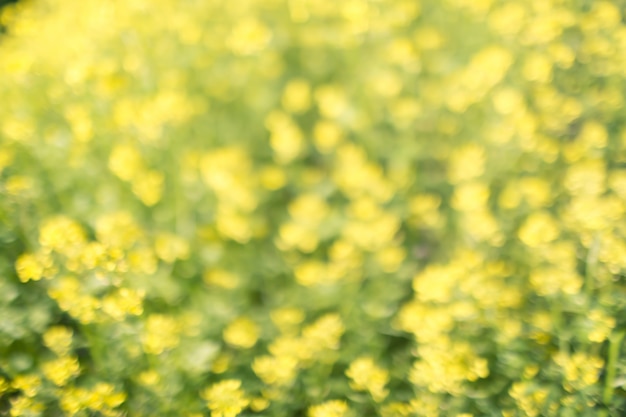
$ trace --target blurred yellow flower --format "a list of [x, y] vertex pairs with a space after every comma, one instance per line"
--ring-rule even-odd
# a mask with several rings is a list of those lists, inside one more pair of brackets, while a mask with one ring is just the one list
[[388, 393], [385, 387], [389, 380], [389, 375], [387, 371], [376, 365], [371, 357], [360, 357], [351, 362], [350, 367], [346, 370], [346, 374], [351, 380], [350, 384], [353, 389], [361, 391], [368, 391], [372, 396], [376, 402], [381, 402], [387, 397]]
[[214, 417], [234, 417], [241, 413], [246, 408], [250, 402], [241, 388], [241, 381], [233, 379], [228, 379], [216, 383], [202, 391], [201, 395], [207, 402], [208, 407]]
[[67, 355], [71, 349], [73, 336], [73, 332], [70, 328], [62, 326], [53, 326], [46, 331], [43, 336], [44, 344], [58, 355], [63, 356]]
[[231, 345], [238, 348], [248, 349], [255, 345], [259, 337], [259, 326], [247, 317], [239, 317], [233, 321], [224, 329], [223, 334], [224, 340]]
[[346, 416], [349, 411], [349, 408], [346, 402], [342, 400], [330, 400], [321, 404], [309, 407], [307, 415], [310, 417], [342, 417]]

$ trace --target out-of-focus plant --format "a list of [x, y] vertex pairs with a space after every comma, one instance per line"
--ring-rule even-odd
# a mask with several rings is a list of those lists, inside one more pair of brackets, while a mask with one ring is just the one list
[[29, 0], [2, 9], [0, 23], [10, 29], [0, 42], [0, 414], [15, 416], [233, 416], [240, 415], [331, 417], [366, 415], [395, 416], [617, 416], [626, 412], [626, 362], [622, 354], [626, 312], [626, 121], [623, 114], [626, 68], [626, 28], [623, 1], [541, 0], [526, 1], [292, 0], [77, 1]]

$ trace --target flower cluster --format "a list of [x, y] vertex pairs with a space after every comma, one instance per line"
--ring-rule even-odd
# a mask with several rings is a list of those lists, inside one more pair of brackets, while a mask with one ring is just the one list
[[623, 115], [626, 87], [626, 16], [620, 1], [522, 0], [245, 0], [234, 2], [215, 0], [82, 0], [69, 6], [57, 0], [21, 0], [0, 10], [0, 98], [0, 414], [15, 416], [141, 416], [164, 415], [232, 417], [239, 415], [333, 417], [371, 416], [606, 416], [626, 413], [626, 359], [623, 354], [626, 277], [626, 121]]

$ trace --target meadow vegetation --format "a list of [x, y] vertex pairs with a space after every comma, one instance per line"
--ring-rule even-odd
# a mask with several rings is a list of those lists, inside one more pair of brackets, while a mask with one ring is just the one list
[[0, 416], [209, 416], [326, 417], [617, 416], [626, 414], [626, 360], [623, 352], [626, 312], [626, 27], [623, 1], [551, 0], [158, 0], [25, 0], [1, 9], [0, 23], [8, 29], [0, 39]]

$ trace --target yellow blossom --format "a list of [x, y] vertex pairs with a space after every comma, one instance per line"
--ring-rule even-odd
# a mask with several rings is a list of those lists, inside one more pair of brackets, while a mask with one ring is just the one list
[[96, 221], [96, 234], [98, 239], [101, 243], [115, 247], [126, 248], [131, 246], [139, 239], [141, 232], [135, 221], [129, 212], [123, 211], [100, 216]]
[[544, 269], [537, 269], [531, 273], [530, 280], [532, 287], [536, 290], [539, 295], [553, 295], [561, 292], [567, 294], [577, 294], [582, 286], [582, 278], [574, 271], [561, 268], [546, 268]]
[[310, 107], [311, 95], [311, 89], [309, 84], [306, 80], [300, 79], [293, 79], [286, 85], [281, 101], [284, 108], [288, 111], [294, 113], [301, 113], [305, 111]]
[[255, 345], [259, 337], [259, 327], [253, 321], [246, 317], [240, 317], [231, 322], [224, 330], [223, 335], [225, 341], [232, 346], [245, 349], [250, 348]]
[[305, 316], [304, 311], [298, 308], [292, 307], [285, 307], [281, 308], [275, 309], [270, 312], [270, 316], [273, 323], [281, 329], [281, 331], [285, 331], [299, 324], [304, 320]]
[[285, 385], [290, 383], [295, 379], [298, 363], [295, 358], [282, 356], [281, 357], [269, 356], [256, 357], [252, 364], [252, 368], [255, 373], [264, 383], [272, 385]]
[[349, 408], [346, 402], [341, 400], [330, 400], [321, 404], [309, 407], [307, 415], [310, 417], [343, 417], [347, 415]]
[[549, 213], [545, 212], [535, 212], [528, 218], [520, 228], [518, 232], [518, 236], [522, 242], [531, 247], [537, 247], [543, 244], [551, 242], [557, 238], [559, 234], [559, 229], [557, 223]]
[[483, 148], [475, 144], [468, 144], [461, 147], [454, 149], [449, 161], [448, 177], [452, 183], [458, 183], [466, 180], [470, 180], [481, 176], [484, 171], [486, 155]]
[[24, 396], [28, 397], [34, 397], [39, 391], [41, 387], [42, 382], [40, 376], [29, 374], [31, 375], [18, 375], [14, 377], [11, 383], [11, 387], [21, 391]]
[[18, 276], [21, 282], [27, 282], [31, 280], [37, 281], [44, 277], [49, 277], [47, 273], [52, 269], [52, 259], [49, 257], [42, 254], [31, 254], [27, 253], [19, 256], [15, 264], [15, 268]]
[[304, 328], [303, 333], [303, 338], [313, 347], [317, 349], [337, 349], [339, 345], [339, 341], [345, 330], [342, 320], [338, 314], [330, 313], [331, 314], [324, 315], [312, 324]]
[[384, 389], [389, 380], [389, 373], [375, 364], [372, 358], [368, 357], [362, 357], [353, 360], [345, 374], [351, 379], [351, 387], [356, 390], [367, 391], [371, 394], [375, 401], [380, 402], [384, 400], [389, 392]]
[[249, 217], [234, 210], [226, 207], [219, 207], [216, 219], [216, 226], [218, 231], [224, 236], [242, 244], [247, 242], [252, 238], [253, 234], [252, 225], [249, 219]]
[[164, 261], [170, 263], [174, 262], [177, 259], [187, 259], [189, 256], [189, 243], [183, 238], [173, 234], [163, 233], [158, 235], [155, 240], [155, 251], [158, 257]]
[[286, 184], [287, 180], [286, 176], [283, 170], [276, 166], [267, 166], [261, 171], [260, 176], [260, 182], [262, 186], [269, 190], [273, 191], [282, 188]]
[[272, 35], [271, 31], [261, 22], [254, 18], [250, 17], [240, 21], [234, 26], [230, 35], [227, 39], [227, 43], [233, 52], [240, 55], [250, 55], [260, 52], [270, 42]]
[[241, 381], [233, 379], [228, 379], [216, 383], [202, 391], [201, 395], [207, 402], [208, 407], [211, 411], [214, 417], [234, 417], [241, 413], [248, 405], [250, 401], [246, 396], [244, 392], [241, 388]]
[[129, 144], [118, 144], [113, 148], [109, 157], [108, 166], [109, 168], [116, 176], [125, 181], [131, 181], [137, 174], [143, 170], [143, 164], [141, 155], [135, 147]]
[[330, 119], [336, 119], [347, 109], [348, 105], [345, 91], [339, 85], [324, 85], [317, 88], [314, 93], [314, 96], [317, 102], [322, 115]]
[[46, 346], [60, 356], [64, 356], [68, 354], [71, 348], [72, 344], [72, 339], [73, 331], [69, 328], [62, 326], [53, 326], [46, 331], [43, 336], [44, 342]]
[[309, 260], [311, 261], [306, 261], [298, 265], [294, 270], [296, 281], [303, 286], [312, 286], [318, 284], [328, 283], [330, 281], [326, 266], [322, 263], [315, 260]]
[[331, 153], [343, 139], [344, 133], [339, 125], [330, 120], [319, 120], [314, 127], [313, 135], [314, 143], [319, 152], [326, 154]]
[[138, 291], [127, 288], [121, 288], [115, 292], [104, 297], [101, 307], [103, 311], [113, 319], [119, 321], [123, 320], [126, 315], [140, 315], [143, 311], [143, 291]]
[[487, 185], [481, 182], [467, 182], [469, 183], [464, 183], [456, 187], [452, 202], [454, 208], [460, 211], [470, 211], [479, 209], [485, 206], [489, 197], [490, 193]]
[[203, 275], [203, 279], [205, 283], [209, 285], [213, 285], [224, 288], [229, 289], [233, 289], [239, 286], [241, 282], [241, 280], [239, 276], [232, 272], [221, 269], [212, 269], [206, 271]]
[[70, 218], [64, 216], [60, 216], [45, 220], [40, 229], [39, 241], [42, 246], [61, 253], [66, 253], [85, 242], [85, 232], [79, 224]]
[[148, 170], [136, 175], [132, 181], [132, 189], [134, 194], [147, 206], [152, 206], [160, 201], [163, 193], [163, 186], [165, 179], [164, 175], [160, 172], [152, 170]]
[[79, 363], [76, 358], [67, 356], [61, 357], [45, 363], [42, 365], [42, 369], [45, 376], [57, 386], [63, 386], [72, 378], [78, 375], [80, 371]]
[[604, 361], [600, 357], [592, 356], [579, 352], [569, 355], [563, 352], [554, 355], [554, 362], [561, 367], [565, 379], [564, 383], [564, 387], [567, 391], [571, 392], [589, 387], [597, 382], [600, 376], [600, 371], [604, 365]]
[[142, 336], [142, 341], [145, 352], [149, 354], [158, 355], [177, 346], [179, 342], [179, 325], [174, 317], [158, 314], [153, 314], [147, 317], [145, 325], [145, 330]]
[[11, 399], [10, 403], [11, 405], [10, 412], [10, 416], [15, 417], [29, 416], [32, 415], [36, 416], [41, 415], [42, 411], [45, 409], [43, 404], [28, 397], [20, 396], [19, 397]]

